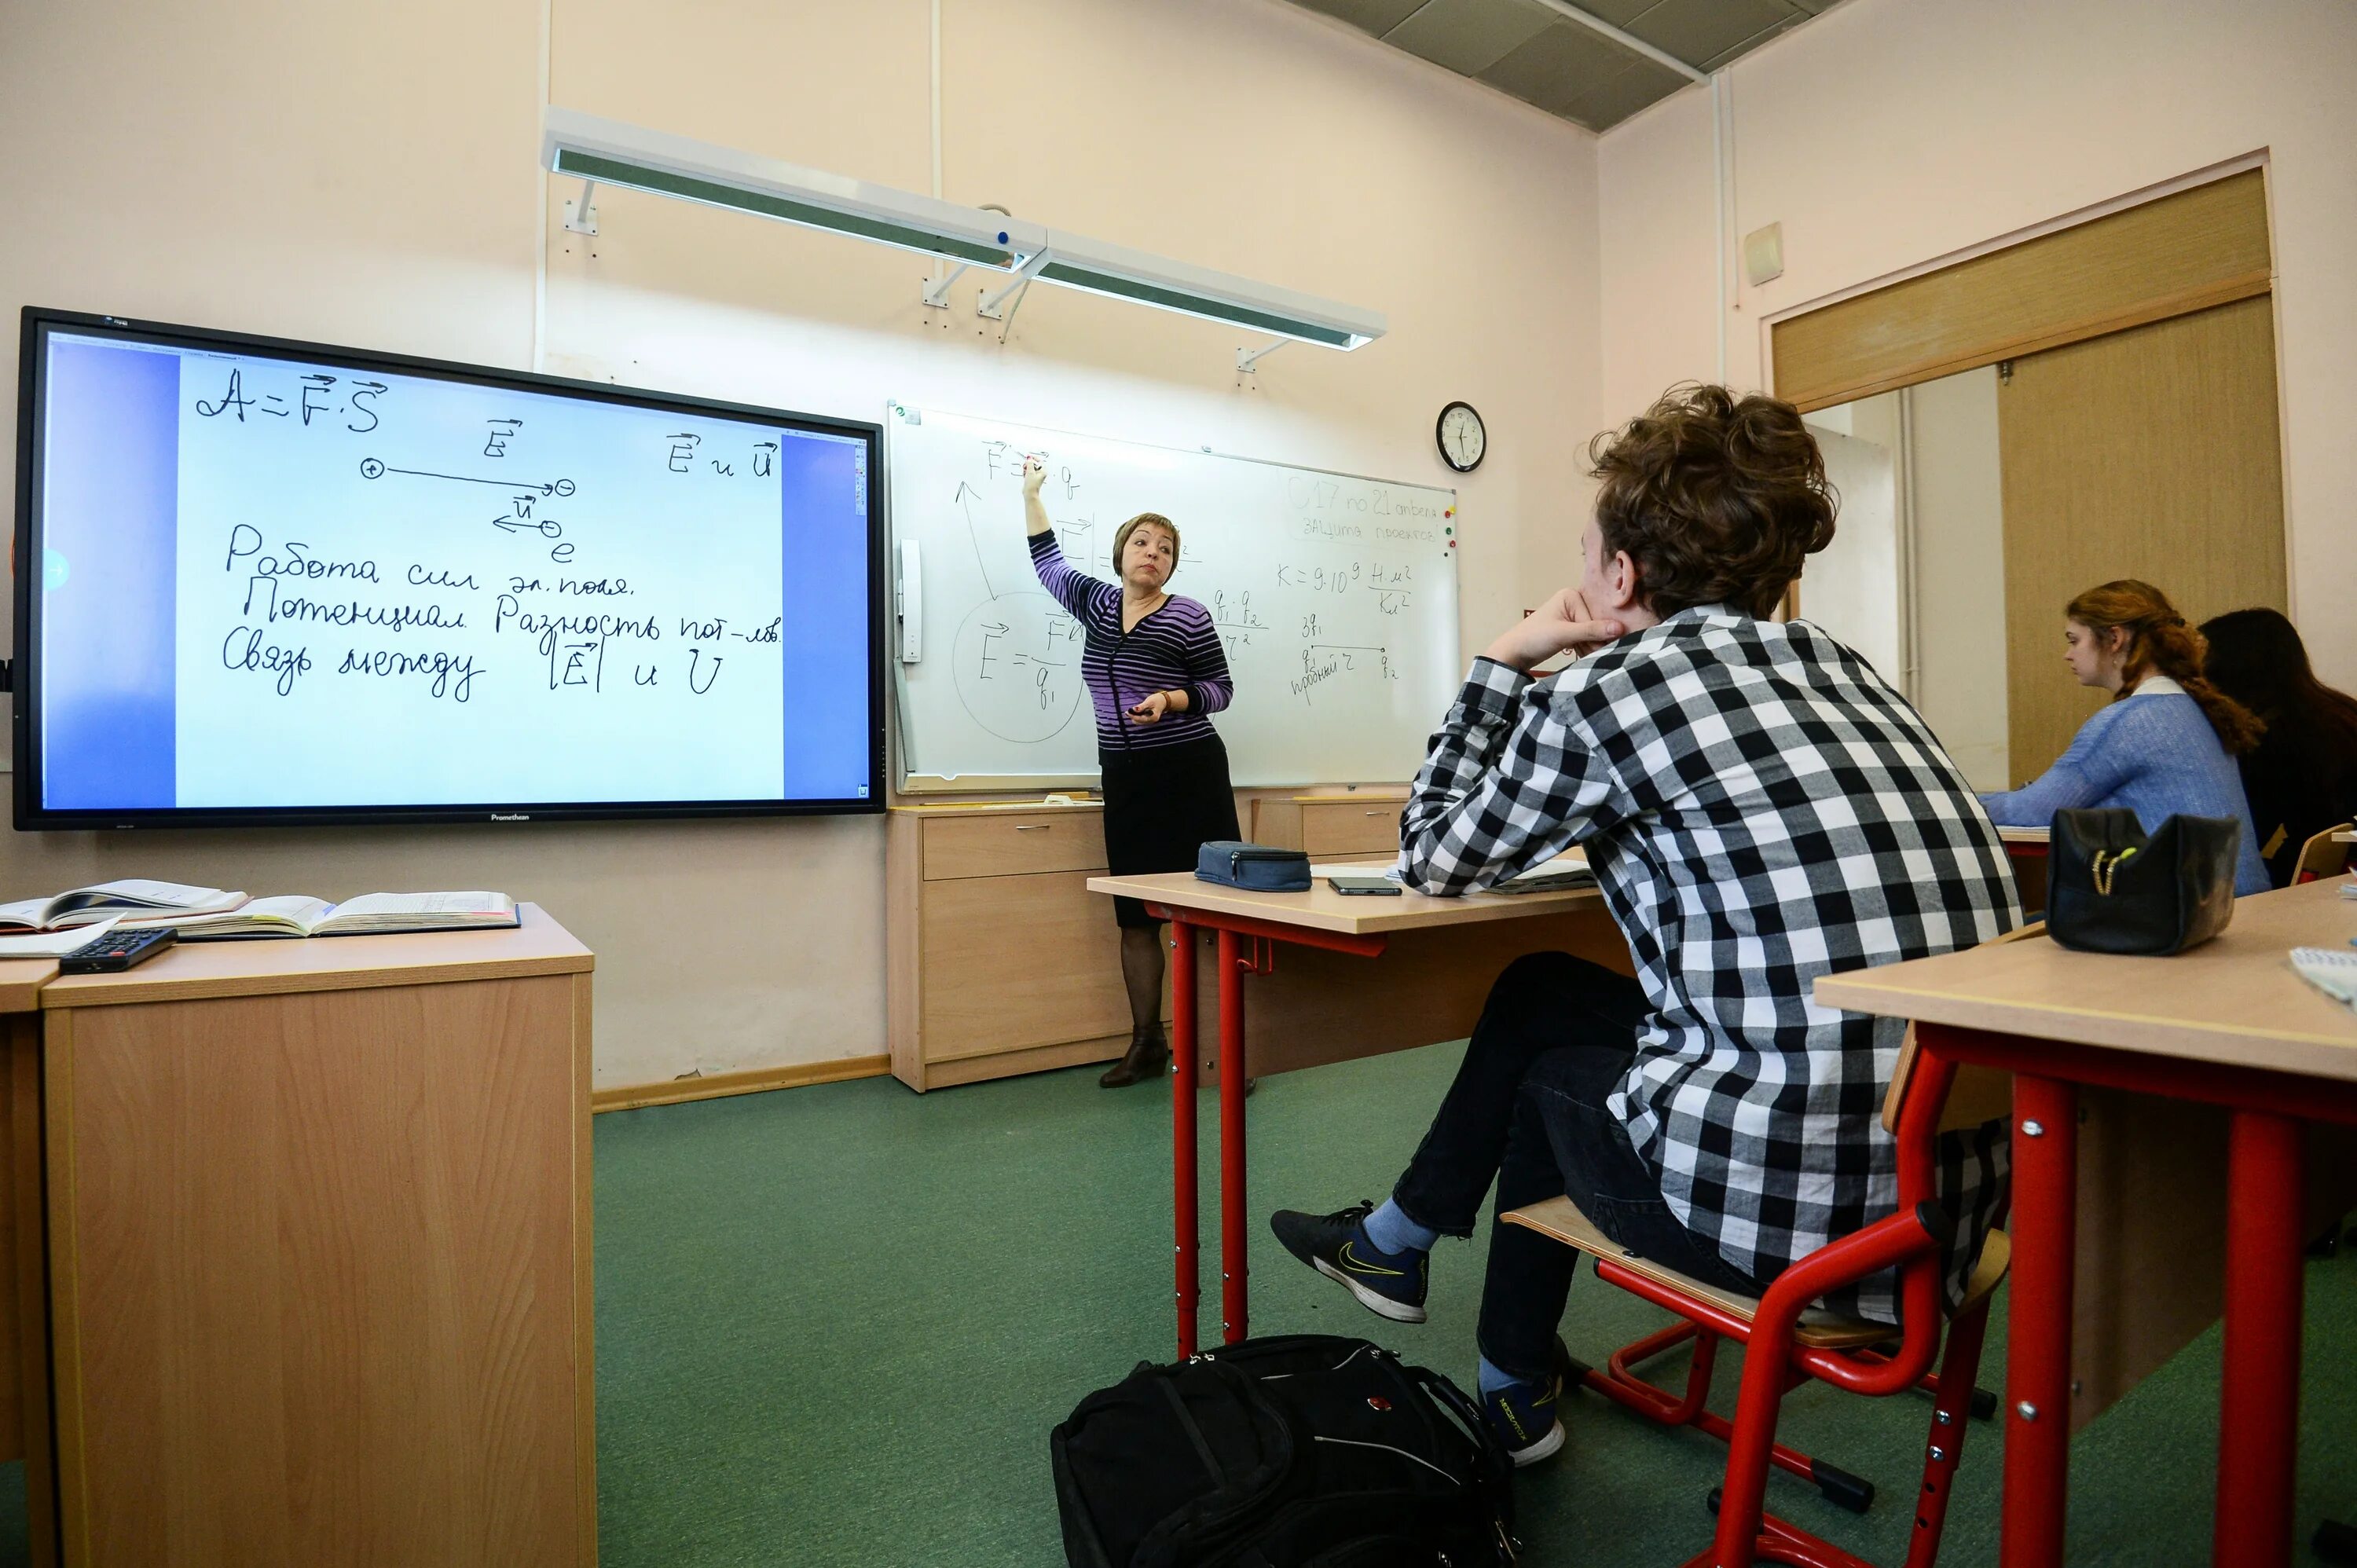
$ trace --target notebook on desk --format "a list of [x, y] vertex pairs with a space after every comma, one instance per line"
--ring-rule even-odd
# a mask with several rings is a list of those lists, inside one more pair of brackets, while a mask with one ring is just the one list
[[[1592, 886], [1597, 884], [1582, 849], [1573, 848], [1538, 865], [1527, 869], [1485, 891], [1495, 894], [1516, 895]], [[1383, 875], [1395, 882], [1403, 880], [1397, 861], [1374, 860], [1313, 864], [1309, 870], [1314, 880], [1338, 876]]]

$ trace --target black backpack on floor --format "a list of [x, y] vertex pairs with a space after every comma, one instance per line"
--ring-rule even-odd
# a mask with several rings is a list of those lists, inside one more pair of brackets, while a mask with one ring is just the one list
[[1064, 1543], [1071, 1568], [1496, 1568], [1514, 1562], [1511, 1461], [1469, 1400], [1446, 1379], [1365, 1341], [1321, 1335], [1248, 1339], [1168, 1367], [1143, 1363], [1123, 1382], [1087, 1396], [1050, 1438]]

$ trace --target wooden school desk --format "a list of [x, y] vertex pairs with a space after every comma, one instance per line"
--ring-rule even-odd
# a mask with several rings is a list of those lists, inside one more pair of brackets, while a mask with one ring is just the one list
[[2292, 946], [2345, 950], [2357, 930], [2357, 902], [2341, 898], [2338, 879], [2238, 899], [2231, 927], [2215, 941], [2169, 959], [2072, 953], [2041, 938], [1819, 979], [1815, 999], [1831, 1007], [1914, 1019], [1924, 1051], [2014, 1072], [2013, 1201], [2002, 1562], [2008, 1568], [2063, 1562], [2072, 1326], [2080, 1088], [2098, 1085], [2224, 1107], [2229, 1118], [2224, 1289], [2225, 1321], [2214, 1561], [2222, 1564], [2285, 1564], [2291, 1550], [2298, 1390], [2305, 1120], [2357, 1123], [2357, 1015], [2299, 980], [2286, 960]]
[[[1197, 945], [1200, 932], [1216, 934], [1216, 958], [1210, 983], [1218, 1019], [1223, 1329], [1227, 1342], [1248, 1334], [1244, 1082], [1247, 1076], [1466, 1037], [1497, 974], [1524, 952], [1565, 950], [1628, 972], [1628, 950], [1594, 887], [1516, 895], [1359, 897], [1336, 894], [1320, 879], [1306, 893], [1261, 893], [1225, 887], [1178, 874], [1092, 877], [1091, 891], [1138, 897], [1172, 920], [1174, 1207], [1179, 1357], [1196, 1351], [1198, 1306], [1196, 1083], [1199, 1066]], [[1243, 978], [1255, 975], [1254, 1017], [1260, 1033], [1248, 1030]]]
[[[59, 1552], [67, 1564], [392, 1563], [566, 1566], [596, 1562], [590, 1225], [590, 953], [543, 911], [525, 905], [519, 929], [179, 945], [123, 974], [59, 977], [39, 990], [38, 1139], [13, 1144], [17, 1215], [45, 1178]], [[22, 1024], [13, 1030], [12, 1090], [22, 1097], [28, 1055]]]

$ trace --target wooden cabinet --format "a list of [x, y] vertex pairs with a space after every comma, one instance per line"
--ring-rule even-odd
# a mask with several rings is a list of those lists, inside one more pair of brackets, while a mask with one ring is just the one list
[[1109, 901], [1084, 886], [1106, 867], [1101, 805], [1066, 806], [917, 806], [893, 810], [888, 846], [888, 1013], [890, 1058], [894, 1075], [918, 1090], [1119, 1057], [1130, 1039], [1129, 1015], [1120, 979], [1119, 939]]
[[1400, 823], [1407, 792], [1400, 787], [1383, 787], [1291, 796], [1264, 796], [1254, 799], [1250, 835], [1254, 843], [1305, 851], [1313, 861], [1394, 855], [1399, 847]]
[[1403, 805], [1399, 802], [1372, 802], [1354, 800], [1305, 801], [1300, 808], [1302, 847], [1312, 858], [1389, 854], [1397, 852]]

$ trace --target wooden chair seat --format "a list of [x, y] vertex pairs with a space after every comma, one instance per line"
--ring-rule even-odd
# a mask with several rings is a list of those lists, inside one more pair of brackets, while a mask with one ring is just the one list
[[[1566, 1195], [1505, 1213], [1504, 1221], [1534, 1230], [1582, 1252], [1603, 1259], [1684, 1295], [1694, 1297], [1747, 1323], [1757, 1316], [1759, 1299], [1710, 1285], [1635, 1254], [1603, 1234]], [[1895, 1326], [1813, 1308], [1803, 1313], [1793, 1339], [1801, 1346], [1824, 1349], [1853, 1348], [1893, 1340], [1900, 1331]], [[1989, 1234], [1962, 1304], [1955, 1309], [1959, 1313], [1986, 1299], [2003, 1280], [2009, 1265], [2010, 1242], [2003, 1231]]]
[[2338, 835], [2352, 832], [2352, 823], [2344, 822], [2322, 830], [2306, 841], [2297, 860], [2291, 880], [2296, 885], [2341, 875], [2350, 867], [2352, 845], [2338, 842]]

